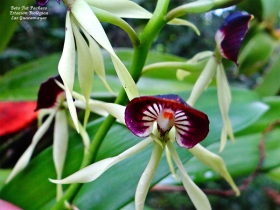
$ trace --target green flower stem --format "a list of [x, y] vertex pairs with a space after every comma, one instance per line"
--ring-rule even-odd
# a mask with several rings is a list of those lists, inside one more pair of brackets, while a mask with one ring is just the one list
[[106, 22], [117, 26], [123, 29], [128, 35], [134, 46], [135, 45], [139, 45], [140, 41], [136, 33], [132, 27], [126, 22], [122, 19], [117, 17], [106, 11], [93, 7], [91, 7], [92, 10], [98, 19], [102, 22]]
[[151, 157], [147, 166], [142, 175], [140, 179], [136, 190], [135, 199], [135, 209], [138, 210], [142, 210], [144, 207], [146, 197], [153, 177], [160, 161], [162, 156], [163, 150], [164, 152], [165, 145], [161, 145], [156, 142], [154, 142], [152, 153]]
[[192, 63], [180, 62], [162, 62], [149, 65], [145, 66], [145, 67], [142, 72], [142, 75], [148, 72], [153, 71], [165, 69], [175, 70], [180, 69], [191, 72], [198, 71], [202, 70], [206, 63], [206, 60], [202, 60], [204, 61]]
[[[167, 11], [170, 0], [158, 0], [156, 8], [154, 13], [150, 20], [147, 24], [143, 32], [140, 37], [140, 44], [134, 43], [134, 55], [130, 71], [131, 75], [135, 82], [139, 80], [141, 73], [146, 61], [151, 45], [155, 38], [162, 28], [167, 22], [164, 17]], [[115, 118], [109, 115], [102, 124], [96, 134], [89, 148], [89, 152], [84, 154], [83, 161], [80, 168], [83, 168], [90, 164], [94, 162], [98, 150], [103, 140], [108, 132], [115, 121]], [[78, 183], [76, 184], [72, 184], [67, 190], [62, 198], [54, 205], [53, 210], [58, 210], [65, 209], [65, 201], [71, 202], [75, 197], [82, 185], [83, 184]], [[128, 100], [124, 89], [122, 89], [114, 103], [124, 105]]]
[[228, 7], [234, 5], [244, 0], [204, 0], [202, 1], [197, 1], [182, 5], [171, 10], [166, 16], [166, 20], [169, 21], [173, 20], [173, 19], [184, 15], [190, 13], [203, 13], [215, 9]]

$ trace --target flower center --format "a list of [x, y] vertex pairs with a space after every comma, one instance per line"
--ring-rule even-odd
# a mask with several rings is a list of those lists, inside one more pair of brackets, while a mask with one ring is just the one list
[[158, 129], [160, 133], [161, 136], [164, 136], [174, 125], [175, 120], [174, 116], [175, 116], [173, 111], [170, 109], [163, 109], [159, 114], [157, 119], [157, 123]]

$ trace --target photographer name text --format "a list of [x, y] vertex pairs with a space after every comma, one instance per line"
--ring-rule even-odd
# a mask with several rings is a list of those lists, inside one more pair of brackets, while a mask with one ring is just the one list
[[37, 6], [39, 7], [29, 6], [20, 6], [22, 7], [16, 6], [11, 6], [10, 8], [10, 12], [11, 20], [38, 20], [43, 21], [41, 20], [45, 20], [48, 18], [46, 17], [48, 14], [47, 7], [43, 7]]

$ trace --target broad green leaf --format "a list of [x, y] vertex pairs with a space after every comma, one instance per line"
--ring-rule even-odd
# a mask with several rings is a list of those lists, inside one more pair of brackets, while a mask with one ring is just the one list
[[242, 73], [246, 75], [251, 75], [258, 71], [267, 63], [270, 58], [275, 47], [275, 43], [271, 36], [268, 34], [264, 32], [259, 32], [254, 35], [246, 45], [244, 48], [241, 52], [238, 59], [239, 65], [238, 69], [240, 73]]
[[[273, 55], [271, 59], [271, 63], [267, 68], [265, 74], [259, 83], [255, 90], [262, 96], [276, 95], [277, 93], [280, 89], [280, 81], [279, 83], [280, 73], [279, 69], [280, 63], [280, 52], [278, 51]], [[278, 45], [278, 48], [280, 48], [280, 45]]]

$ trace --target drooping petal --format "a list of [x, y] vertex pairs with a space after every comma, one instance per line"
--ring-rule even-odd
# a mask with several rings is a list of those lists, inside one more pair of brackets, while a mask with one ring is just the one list
[[138, 90], [135, 83], [130, 74], [124, 65], [115, 53], [111, 45], [101, 24], [85, 1], [81, 0], [76, 0], [72, 6], [71, 11], [79, 23], [102, 47], [109, 52], [110, 55], [117, 74], [123, 87], [126, 91], [127, 95], [130, 100], [134, 98], [139, 96]]
[[[56, 172], [57, 176], [57, 180], [62, 178], [62, 173], [66, 156], [67, 152], [68, 144], [68, 133], [67, 118], [65, 110], [62, 109], [57, 111], [55, 118], [54, 132], [53, 151], [53, 158]], [[62, 196], [63, 191], [61, 185], [57, 185], [57, 200], [59, 200]]]
[[56, 112], [56, 110], [53, 110], [53, 111], [46, 120], [39, 128], [35, 134], [30, 145], [17, 162], [9, 176], [6, 181], [6, 183], [8, 182], [22, 170], [25, 168], [28, 163], [35, 148], [35, 147], [39, 141], [45, 133], [49, 127], [53, 119]]
[[95, 72], [101, 80], [109, 92], [111, 92], [114, 96], [115, 94], [111, 88], [110, 87], [106, 80], [106, 76], [105, 72], [104, 61], [101, 50], [99, 46], [93, 38], [91, 38], [89, 34], [84, 30], [83, 31], [87, 38], [89, 43], [89, 49], [93, 60], [94, 66], [93, 65], [94, 69]]
[[240, 192], [238, 188], [235, 184], [227, 169], [225, 164], [222, 158], [208, 150], [199, 144], [196, 145], [196, 146], [189, 150], [193, 155], [203, 163], [209, 167], [214, 170], [222, 176], [229, 184], [236, 193], [236, 196], [240, 195]]
[[217, 32], [215, 36], [215, 40], [219, 50], [220, 54], [224, 57], [238, 64], [237, 59], [242, 40], [243, 40], [248, 30], [250, 20], [251, 20], [253, 16], [249, 14], [245, 14], [240, 12], [236, 12], [231, 14], [226, 18], [224, 23], [223, 24]]
[[234, 143], [234, 137], [230, 120], [228, 114], [230, 106], [231, 100], [231, 94], [230, 89], [225, 73], [222, 63], [220, 63], [217, 68], [217, 71], [216, 75], [217, 79], [217, 84], [218, 100], [221, 113], [223, 121], [223, 127], [221, 135], [221, 143], [220, 150], [221, 152], [224, 148], [226, 143], [227, 138], [227, 134]]
[[72, 26], [76, 42], [78, 58], [78, 76], [79, 82], [82, 92], [85, 97], [86, 101], [86, 105], [84, 120], [84, 127], [87, 127], [86, 126], [90, 112], [88, 105], [88, 102], [90, 97], [92, 86], [94, 74], [94, 70], [93, 66], [94, 66], [93, 60], [90, 52], [89, 47], [85, 40], [79, 31], [75, 23], [76, 21], [72, 21]]
[[67, 11], [66, 17], [65, 38], [63, 50], [61, 58], [58, 65], [58, 70], [61, 77], [63, 81], [65, 88], [66, 97], [69, 110], [70, 113], [75, 126], [77, 131], [79, 131], [78, 123], [78, 119], [75, 106], [74, 105], [72, 96], [72, 92], [74, 83], [75, 73], [75, 44], [74, 39], [73, 32], [70, 19], [70, 11]]
[[196, 209], [201, 210], [211, 210], [211, 206], [207, 197], [203, 192], [192, 180], [188, 175], [171, 141], [167, 141], [167, 146], [171, 154], [171, 155], [179, 170], [182, 181], [185, 188]]
[[202, 72], [196, 82], [193, 88], [190, 96], [186, 103], [191, 104], [189, 105], [194, 106], [195, 103], [202, 93], [208, 86], [212, 79], [215, 74], [217, 66], [217, 62], [215, 57], [213, 56], [211, 56], [208, 61]]
[[151, 184], [151, 182], [153, 178], [157, 168], [162, 156], [163, 151], [165, 146], [163, 147], [162, 147], [156, 142], [154, 142], [152, 153], [149, 162], [142, 175], [138, 183], [135, 195], [135, 209], [138, 210], [144, 209], [144, 206], [147, 194]]
[[41, 109], [45, 108], [49, 108], [55, 106], [58, 101], [58, 96], [65, 91], [60, 87], [57, 84], [55, 80], [56, 80], [61, 83], [62, 83], [62, 80], [60, 76], [58, 75], [59, 76], [49, 78], [49, 79], [41, 84], [38, 93], [37, 102], [37, 106], [35, 110], [35, 111]]
[[139, 152], [148, 146], [153, 140], [150, 136], [148, 138], [144, 140], [115, 157], [107, 158], [92, 164], [84, 168], [65, 178], [61, 180], [57, 180], [49, 179], [51, 182], [59, 184], [78, 183], [85, 183], [93, 181], [96, 179], [112, 166], [121, 161]]
[[145, 137], [149, 135], [152, 131], [154, 122], [157, 121], [158, 129], [162, 135], [169, 131], [175, 125], [176, 133], [176, 141], [180, 147], [191, 148], [196, 144], [203, 140], [207, 135], [209, 131], [209, 121], [207, 115], [191, 107], [183, 100], [177, 95], [168, 95], [146, 96], [136, 98], [129, 102], [126, 108], [125, 115], [125, 120], [127, 127], [131, 130], [134, 135], [141, 137]]

